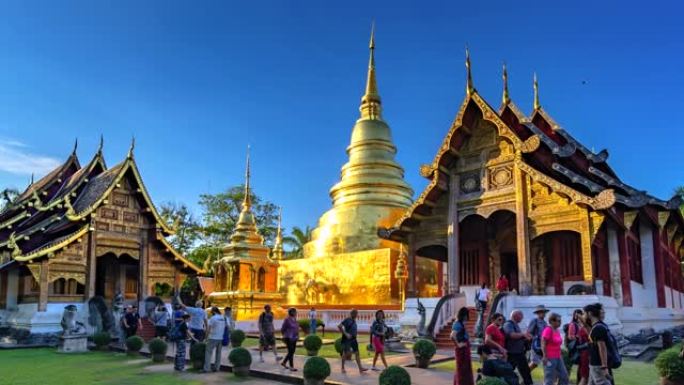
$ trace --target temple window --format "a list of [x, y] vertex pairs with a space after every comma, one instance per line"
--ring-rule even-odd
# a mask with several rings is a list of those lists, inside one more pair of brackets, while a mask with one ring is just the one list
[[266, 287], [266, 274], [265, 270], [262, 266], [258, 271], [257, 282], [257, 291], [261, 292], [265, 292]]

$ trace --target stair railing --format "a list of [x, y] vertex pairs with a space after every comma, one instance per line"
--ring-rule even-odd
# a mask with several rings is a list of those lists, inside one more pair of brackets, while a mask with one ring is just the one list
[[485, 323], [483, 326], [483, 329], [492, 322], [492, 316], [496, 313], [499, 306], [504, 297], [508, 296], [509, 292], [505, 291], [507, 292], [499, 292], [495, 297], [492, 303], [491, 307], [489, 307], [489, 313]]
[[456, 309], [457, 305], [457, 298], [464, 295], [461, 293], [452, 293], [441, 297], [436, 306], [426, 330], [426, 335], [434, 340], [442, 327], [448, 323], [455, 316], [458, 309]]

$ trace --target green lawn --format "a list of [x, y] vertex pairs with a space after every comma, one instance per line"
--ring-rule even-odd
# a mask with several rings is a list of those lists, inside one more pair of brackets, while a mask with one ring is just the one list
[[28, 349], [0, 350], [0, 373], [2, 373], [2, 384], [13, 385], [32, 385], [39, 384], [62, 385], [87, 384], [110, 385], [130, 385], [134, 384], [157, 385], [201, 385], [201, 381], [187, 380], [168, 373], [153, 373], [144, 369], [152, 361], [136, 362], [143, 357], [136, 357], [132, 358], [122, 353], [100, 352], [93, 352], [81, 354], [62, 354], [56, 353], [56, 349], [43, 348], [45, 349]]
[[[647, 363], [636, 361], [623, 360], [622, 368], [615, 370], [615, 383], [619, 385], [657, 385], [659, 382], [659, 378], [653, 363]], [[453, 372], [455, 367], [454, 360], [449, 361], [433, 365], [431, 366], [436, 369]], [[540, 367], [533, 371], [533, 379], [537, 382], [541, 383], [543, 379], [543, 373]], [[571, 375], [571, 382], [574, 383], [576, 376], [576, 367], [573, 367], [573, 372]], [[473, 362], [473, 371], [480, 367], [480, 362]]]

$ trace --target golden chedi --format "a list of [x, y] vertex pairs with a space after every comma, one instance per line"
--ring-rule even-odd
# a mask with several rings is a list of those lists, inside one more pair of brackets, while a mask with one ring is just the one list
[[278, 262], [269, 258], [270, 250], [268, 246], [264, 245], [264, 239], [258, 232], [254, 215], [251, 209], [251, 200], [249, 154], [247, 158], [245, 192], [240, 215], [234, 232], [231, 236], [230, 242], [223, 247], [221, 258], [214, 263], [214, 292], [209, 295], [209, 301], [211, 305], [220, 307], [231, 306], [236, 320], [252, 320], [257, 318], [265, 304], [278, 304], [282, 302], [282, 295], [278, 293]]
[[361, 99], [360, 116], [353, 128], [350, 145], [346, 148], [350, 160], [341, 168], [341, 180], [329, 190], [334, 206], [320, 217], [317, 229], [313, 229], [311, 241], [304, 246], [304, 260], [284, 261], [281, 265], [281, 290], [287, 293], [286, 301], [291, 304], [356, 305], [399, 302], [398, 285], [393, 277], [393, 273], [400, 245], [396, 242], [380, 239], [377, 234], [378, 227], [390, 227], [406, 210], [412, 203], [412, 189], [403, 178], [405, 170], [394, 160], [397, 150], [392, 141], [390, 127], [382, 118], [381, 99], [377, 88], [374, 57], [374, 37], [371, 33], [370, 56], [365, 93]]

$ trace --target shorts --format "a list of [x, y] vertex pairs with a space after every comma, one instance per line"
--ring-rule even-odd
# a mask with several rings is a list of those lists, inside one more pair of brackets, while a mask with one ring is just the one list
[[371, 339], [373, 348], [376, 353], [383, 353], [384, 351], [384, 344], [383, 339], [379, 337], [374, 335]]
[[541, 365], [542, 361], [542, 356], [537, 354], [534, 350], [530, 350], [530, 363], [534, 364], [538, 366]]
[[265, 334], [260, 336], [259, 340], [260, 346], [265, 347], [272, 346], [276, 345], [276, 342], [274, 334]]
[[164, 338], [167, 336], [168, 332], [168, 327], [166, 326], [155, 326], [155, 337], [159, 337]]
[[357, 353], [359, 352], [358, 341], [354, 338], [350, 340], [343, 340], [342, 343], [342, 353]]

